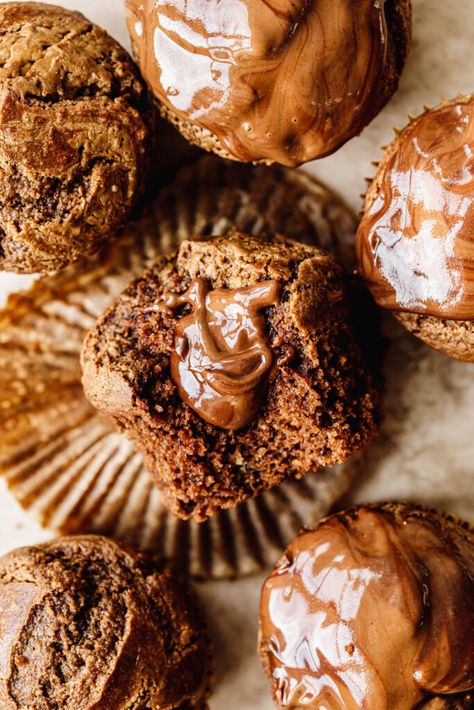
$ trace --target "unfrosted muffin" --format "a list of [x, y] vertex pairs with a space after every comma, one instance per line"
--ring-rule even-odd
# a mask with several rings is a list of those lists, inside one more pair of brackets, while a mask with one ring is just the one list
[[409, 124], [386, 150], [366, 197], [365, 210], [357, 235], [358, 270], [380, 306], [391, 311], [408, 330], [431, 346], [456, 359], [474, 362], [474, 96], [459, 97], [427, 111]]
[[134, 552], [106, 538], [91, 536], [62, 537], [47, 544], [15, 550], [0, 559], [0, 705], [3, 710], [158, 710], [204, 710], [209, 678], [209, 651], [205, 630], [188, 592], [154, 559]]
[[183, 242], [179, 251], [161, 259], [130, 286], [87, 336], [82, 356], [84, 393], [100, 411], [112, 416], [120, 429], [125, 430], [145, 453], [148, 466], [175, 515], [202, 520], [224, 508], [228, 508], [291, 477], [301, 477], [311, 469], [342, 462], [365, 445], [376, 432], [378, 393], [352, 330], [343, 272], [335, 260], [321, 250], [279, 237], [255, 238], [235, 231], [221, 237], [197, 238]]
[[132, 60], [122, 47], [103, 30], [90, 22], [81, 14], [52, 5], [29, 2], [0, 3], [0, 269], [25, 273], [55, 271], [84, 255], [93, 253], [124, 224], [143, 190], [148, 167], [152, 119], [146, 89]]
[[474, 533], [469, 526], [441, 513], [406, 504], [387, 504], [376, 506], [361, 506], [325, 519], [314, 529], [303, 532], [290, 546], [273, 574], [267, 579], [262, 592], [260, 619], [260, 652], [265, 669], [271, 678], [275, 700], [281, 708], [316, 710], [416, 710], [467, 710], [474, 707]]
[[254, 162], [274, 162], [294, 166], [331, 153], [362, 130], [386, 104], [397, 88], [410, 43], [411, 27], [411, 0], [311, 0], [268, 2], [261, 0], [228, 0], [224, 2], [131, 0], [126, 0], [127, 18], [135, 55], [146, 80], [157, 99], [162, 115], [174, 123], [188, 140], [228, 158]]

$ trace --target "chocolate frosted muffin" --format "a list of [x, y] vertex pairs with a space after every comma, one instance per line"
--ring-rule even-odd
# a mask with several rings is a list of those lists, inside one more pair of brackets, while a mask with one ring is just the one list
[[152, 118], [145, 87], [131, 59], [122, 47], [105, 32], [78, 13], [47, 4], [28, 2], [0, 3], [0, 269], [26, 273], [54, 271], [82, 256], [96, 251], [126, 220], [143, 189], [147, 170]]
[[280, 707], [337, 710], [413, 710], [423, 708], [434, 710], [460, 710], [474, 707], [474, 532], [467, 525], [441, 513], [406, 504], [387, 504], [376, 506], [362, 506], [325, 519], [315, 529], [304, 532], [292, 543], [273, 574], [267, 579], [262, 592], [260, 622], [260, 648], [263, 664], [272, 681], [275, 699]]
[[209, 677], [209, 650], [204, 629], [188, 593], [156, 560], [138, 554], [108, 539], [94, 536], [63, 537], [43, 545], [16, 550], [0, 559], [0, 705], [3, 710], [159, 710], [204, 710]]
[[145, 78], [158, 101], [162, 115], [174, 123], [188, 140], [225, 157], [252, 162], [277, 162], [291, 167], [332, 153], [366, 126], [388, 101], [396, 90], [410, 44], [411, 26], [411, 0], [328, 0], [268, 2], [264, 0], [227, 0], [223, 2], [180, 2], [176, 0], [160, 3], [150, 0], [125, 0], [128, 23], [135, 55]]
[[366, 198], [365, 211], [357, 236], [358, 269], [379, 305], [391, 311], [406, 328], [431, 346], [456, 359], [474, 362], [474, 135], [474, 96], [466, 96], [443, 104], [413, 120], [387, 149]]
[[101, 411], [112, 416], [119, 428], [126, 431], [146, 454], [147, 463], [170, 508], [180, 517], [201, 520], [292, 477], [301, 477], [311, 469], [343, 461], [367, 444], [377, 429], [377, 393], [351, 327], [343, 273], [334, 259], [318, 249], [279, 237], [255, 238], [235, 231], [221, 237], [197, 238], [183, 242], [178, 252], [161, 259], [130, 286], [88, 335], [83, 352], [83, 384], [87, 398]]

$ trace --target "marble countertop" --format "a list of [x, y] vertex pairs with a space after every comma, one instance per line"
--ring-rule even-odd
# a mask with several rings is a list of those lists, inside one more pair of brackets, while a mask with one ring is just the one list
[[[369, 449], [364, 473], [351, 493], [348, 502], [403, 498], [436, 505], [474, 521], [474, 438], [473, 434], [474, 372], [472, 365], [451, 361], [414, 340], [391, 322], [387, 322], [386, 329], [391, 341], [386, 367], [386, 420], [380, 437]], [[334, 188], [357, 210], [361, 207], [360, 195], [365, 189], [364, 177], [373, 175], [371, 163], [380, 156], [380, 147], [391, 141], [394, 127], [403, 127], [409, 114], [419, 114], [424, 104], [435, 105], [442, 96], [452, 97], [458, 92], [472, 92], [474, 4], [471, 0], [414, 0], [414, 43], [399, 91], [393, 100], [360, 137], [354, 139], [333, 156], [304, 168]], [[211, 710], [269, 710], [273, 707], [267, 682], [262, 673], [256, 655], [258, 600], [262, 576], [234, 582], [207, 583], [197, 586], [206, 610], [217, 655], [218, 684], [211, 703]], [[40, 541], [50, 536], [24, 514], [0, 481], [0, 553], [21, 545]], [[88, 17], [106, 28], [124, 44], [128, 44], [121, 0], [61, 0], [64, 6], [83, 11]], [[10, 291], [27, 287], [32, 279], [0, 273], [0, 303]]]

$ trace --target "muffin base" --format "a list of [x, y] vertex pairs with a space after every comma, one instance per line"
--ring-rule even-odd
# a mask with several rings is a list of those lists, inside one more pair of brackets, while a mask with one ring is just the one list
[[395, 313], [395, 317], [407, 330], [433, 348], [454, 359], [467, 362], [474, 362], [474, 323], [470, 321], [459, 321], [439, 318], [417, 314], [407, 313]]

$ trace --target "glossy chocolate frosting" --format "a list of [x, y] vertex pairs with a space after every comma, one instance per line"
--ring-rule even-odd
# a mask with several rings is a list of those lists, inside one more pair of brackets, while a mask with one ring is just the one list
[[426, 113], [412, 122], [389, 149], [376, 178], [376, 195], [369, 191], [365, 215], [359, 229], [357, 243], [359, 270], [380, 306], [388, 309], [457, 320], [474, 321], [474, 97], [447, 104]]
[[394, 71], [387, 58], [391, 39], [387, 26], [384, 0], [186, 0], [126, 0], [128, 24], [135, 53], [144, 76], [156, 97], [181, 120], [197, 125], [217, 137], [222, 147], [230, 156], [243, 161], [273, 161], [292, 166], [329, 154], [362, 130], [386, 101], [387, 74]]
[[301, 534], [289, 548], [285, 556], [263, 587], [261, 606], [261, 651], [263, 662], [272, 679], [275, 698], [282, 707], [312, 710], [361, 710], [367, 708], [381, 710], [411, 710], [427, 705], [436, 696], [451, 698], [457, 693], [466, 693], [474, 688], [474, 535], [459, 524], [437, 513], [402, 505], [388, 505], [377, 507], [362, 507], [327, 518], [314, 530]]
[[211, 289], [205, 279], [199, 278], [193, 280], [189, 289], [182, 295], [168, 293], [159, 308], [173, 310], [188, 304], [192, 306], [192, 312], [181, 319], [176, 327], [174, 348], [170, 364], [172, 378], [182, 399], [205, 420], [218, 427], [231, 430], [239, 429], [249, 424], [256, 416], [264, 395], [267, 376], [273, 361], [273, 353], [265, 334], [265, 324], [262, 309], [279, 302], [280, 283], [272, 280], [258, 283], [254, 286], [238, 289]]

